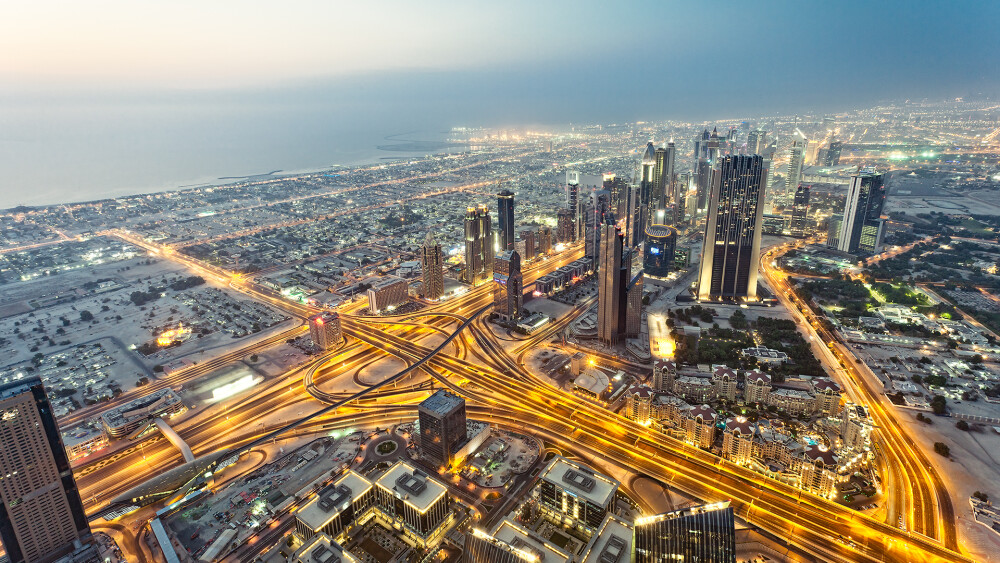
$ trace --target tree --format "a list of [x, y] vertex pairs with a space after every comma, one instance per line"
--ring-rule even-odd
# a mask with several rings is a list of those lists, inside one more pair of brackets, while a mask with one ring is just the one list
[[946, 411], [946, 398], [940, 395], [935, 395], [931, 401], [930, 404], [935, 415], [943, 415]]
[[934, 451], [940, 455], [944, 457], [950, 457], [950, 450], [949, 446], [941, 442], [934, 442]]
[[251, 363], [256, 363], [258, 360], [259, 359], [257, 354], [252, 354], [249, 359]]
[[729, 322], [732, 328], [738, 330], [743, 330], [747, 328], [747, 322], [745, 314], [740, 310], [735, 310], [729, 318]]
[[972, 497], [977, 499], [983, 502], [988, 502], [989, 498], [987, 493], [984, 493], [980, 491], [975, 491], [972, 495]]
[[963, 431], [969, 431], [970, 427], [968, 423], [964, 420], [959, 420], [956, 424], [956, 428]]
[[86, 322], [91, 322], [94, 318], [93, 314], [88, 310], [81, 310], [79, 315], [81, 321]]

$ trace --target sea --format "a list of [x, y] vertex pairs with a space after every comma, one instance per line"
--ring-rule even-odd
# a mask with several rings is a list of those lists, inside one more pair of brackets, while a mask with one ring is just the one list
[[461, 146], [446, 144], [452, 124], [431, 117], [388, 107], [359, 107], [355, 104], [278, 102], [271, 100], [262, 103], [212, 99], [94, 100], [52, 99], [0, 104], [0, 209], [78, 202], [197, 186], [230, 183], [249, 176], [323, 170], [331, 167], [383, 162], [465, 149]]

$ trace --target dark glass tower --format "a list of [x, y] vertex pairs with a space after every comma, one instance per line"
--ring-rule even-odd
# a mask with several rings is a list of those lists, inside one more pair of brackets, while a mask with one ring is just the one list
[[521, 260], [517, 251], [509, 250], [501, 252], [495, 259], [494, 268], [494, 303], [495, 311], [502, 320], [514, 320], [520, 317], [523, 306], [523, 280], [521, 270]]
[[721, 156], [717, 169], [713, 170], [706, 227], [698, 288], [698, 298], [706, 300], [728, 299], [751, 300], [756, 299], [759, 254], [761, 237], [762, 199], [767, 173], [761, 156]]
[[419, 441], [423, 456], [431, 462], [447, 467], [451, 465], [456, 450], [466, 440], [467, 434], [466, 408], [465, 399], [445, 390], [439, 390], [418, 405]]
[[665, 277], [673, 270], [677, 231], [668, 225], [651, 225], [646, 228], [646, 239], [644, 244], [643, 269], [647, 275], [655, 277]]
[[0, 537], [11, 563], [45, 561], [72, 551], [76, 542], [89, 540], [91, 532], [63, 442], [42, 382], [38, 377], [31, 377], [0, 386], [0, 474], [6, 476], [0, 480]]
[[639, 519], [635, 522], [632, 563], [673, 563], [679, 561], [691, 561], [710, 563], [735, 563], [736, 557], [734, 512], [728, 502], [699, 506]]
[[874, 254], [881, 243], [883, 225], [880, 219], [886, 197], [886, 188], [883, 174], [864, 172], [853, 176], [848, 191], [838, 243], [838, 250], [849, 253]]
[[500, 251], [509, 250], [514, 250], [515, 235], [514, 230], [514, 193], [506, 189], [497, 194], [498, 202], [498, 223]]
[[808, 214], [810, 195], [810, 186], [804, 186], [800, 185], [797, 189], [794, 197], [790, 230], [792, 236], [799, 237], [805, 237], [809, 235], [811, 231], [807, 216]]

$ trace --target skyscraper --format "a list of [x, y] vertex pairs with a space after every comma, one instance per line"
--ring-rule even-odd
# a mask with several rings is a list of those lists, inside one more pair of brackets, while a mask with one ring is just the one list
[[785, 204], [792, 198], [801, 181], [803, 165], [804, 164], [806, 139], [797, 132], [789, 149], [788, 162], [786, 173], [784, 194], [778, 199]]
[[675, 203], [674, 195], [676, 150], [675, 144], [672, 141], [667, 143], [666, 147], [656, 149], [656, 165], [654, 169], [654, 195], [652, 204], [657, 210], [665, 208], [669, 203]]
[[428, 232], [421, 250], [421, 260], [423, 283], [423, 294], [426, 299], [435, 300], [440, 299], [444, 293], [443, 278], [443, 261], [441, 247], [436, 241], [431, 231]]
[[631, 338], [638, 337], [641, 330], [641, 322], [643, 290], [643, 271], [640, 271], [633, 276], [626, 287], [626, 318], [624, 326], [624, 336]]
[[562, 242], [573, 242], [580, 238], [584, 235], [585, 229], [584, 211], [585, 203], [581, 197], [578, 171], [567, 171], [567, 208], [570, 212], [574, 230], [572, 238], [564, 240]]
[[550, 254], [552, 250], [553, 235], [552, 228], [548, 226], [543, 226], [538, 233], [538, 241], [537, 254], [541, 256]]
[[498, 226], [499, 246], [500, 250], [513, 250], [515, 237], [514, 226], [514, 194], [511, 190], [505, 189], [498, 193]]
[[510, 250], [501, 252], [495, 259], [494, 270], [494, 307], [496, 312], [501, 320], [515, 320], [520, 317], [523, 306], [523, 282], [520, 256], [517, 251]]
[[859, 172], [853, 176], [849, 187], [843, 215], [843, 220], [838, 239], [838, 250], [849, 253], [875, 254], [881, 244], [884, 228], [884, 222], [880, 219], [886, 196], [886, 188], [883, 175], [871, 172]]
[[748, 133], [747, 148], [747, 154], [751, 155], [756, 154], [761, 154], [766, 146], [766, 131], [759, 129], [754, 129]]
[[569, 209], [559, 209], [557, 213], [557, 236], [558, 242], [565, 243], [571, 243], [575, 241], [576, 237], [576, 232], [573, 218], [575, 214]]
[[486, 206], [481, 204], [478, 208], [468, 207], [465, 219], [465, 260], [466, 264], [465, 277], [466, 283], [476, 285], [491, 279], [494, 254], [494, 247], [491, 220]]
[[656, 159], [655, 148], [652, 142], [648, 142], [644, 151], [640, 165], [639, 184], [640, 190], [637, 222], [639, 226], [636, 243], [640, 242], [644, 234], [643, 230], [648, 220], [650, 212], [655, 209], [657, 199], [655, 195], [656, 189], [655, 173], [656, 169]]
[[310, 335], [313, 342], [317, 347], [323, 350], [328, 350], [340, 344], [343, 338], [340, 318], [338, 313], [334, 312], [324, 312], [309, 318], [309, 325]]
[[606, 190], [594, 190], [590, 197], [590, 202], [587, 206], [586, 236], [585, 247], [585, 255], [593, 260], [595, 268], [600, 264], [600, 255], [601, 227], [612, 218], [610, 203], [610, 193]]
[[839, 244], [840, 232], [843, 222], [843, 214], [833, 214], [829, 219], [826, 244], [830, 249], [839, 250]]
[[830, 144], [826, 154], [826, 158], [823, 164], [829, 166], [834, 166], [839, 165], [843, 147], [843, 142], [839, 141], [832, 141]]
[[767, 171], [763, 166], [763, 159], [757, 155], [749, 155], [722, 157], [713, 175], [698, 287], [698, 299], [756, 299], [756, 293], [763, 207], [760, 203], [766, 181]]
[[617, 217], [624, 228], [625, 244], [628, 247], [634, 247], [640, 244], [644, 237], [644, 232], [641, 236], [640, 231], [644, 230], [644, 223], [643, 219], [644, 215], [641, 200], [641, 187], [626, 184], [623, 195], [619, 202]]
[[804, 186], [800, 185], [797, 190], [794, 197], [790, 230], [792, 236], [799, 237], [807, 237], [811, 232], [810, 224], [808, 220], [808, 214], [810, 194], [810, 186]]
[[627, 293], [631, 267], [631, 254], [623, 249], [624, 235], [612, 221], [601, 225], [600, 252], [601, 257], [598, 278], [598, 337], [603, 344], [612, 345], [620, 343], [626, 332], [627, 302]]
[[734, 512], [728, 501], [720, 503], [692, 507], [672, 512], [637, 519], [634, 528], [632, 563], [664, 563], [682, 561], [721, 563], [736, 563], [735, 526]]
[[62, 439], [42, 382], [37, 376], [0, 385], [0, 475], [4, 476], [0, 481], [0, 539], [11, 563], [46, 561], [73, 551], [75, 545], [90, 539], [91, 533]]
[[676, 230], [672, 227], [665, 225], [651, 225], [646, 228], [646, 236], [644, 244], [643, 267], [646, 274], [656, 277], [666, 277], [673, 270], [676, 241]]
[[442, 389], [437, 391], [418, 405], [419, 437], [419, 444], [423, 456], [430, 461], [446, 467], [451, 466], [456, 450], [467, 438], [466, 403], [464, 398]]

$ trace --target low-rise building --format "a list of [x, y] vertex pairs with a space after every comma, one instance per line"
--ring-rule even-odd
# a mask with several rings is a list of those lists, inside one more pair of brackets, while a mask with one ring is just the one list
[[421, 548], [437, 543], [447, 527], [451, 512], [446, 487], [406, 461], [399, 461], [385, 472], [375, 483], [375, 503], [380, 513], [394, 529], [401, 531], [408, 541]]
[[534, 491], [535, 496], [544, 515], [563, 525], [577, 529], [589, 537], [598, 529], [611, 509], [619, 486], [619, 482], [584, 465], [557, 455], [548, 464], [542, 472]]
[[101, 422], [110, 438], [122, 438], [147, 425], [155, 418], [171, 417], [186, 411], [186, 407], [178, 395], [171, 388], [159, 390], [121, 406], [104, 411], [101, 416]]
[[399, 306], [408, 300], [408, 282], [404, 279], [394, 276], [386, 276], [376, 280], [368, 290], [369, 311], [373, 313], [379, 313]]

